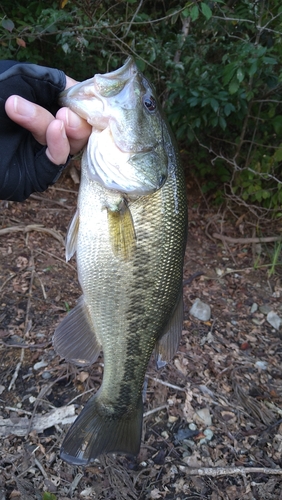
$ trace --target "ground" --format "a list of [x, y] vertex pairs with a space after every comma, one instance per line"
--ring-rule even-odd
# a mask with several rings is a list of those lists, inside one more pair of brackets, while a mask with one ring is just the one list
[[[58, 357], [52, 347], [52, 337], [55, 327], [80, 296], [74, 258], [67, 264], [64, 257], [64, 237], [75, 207], [78, 188], [66, 173], [56, 185], [43, 194], [35, 195], [24, 203], [2, 202], [0, 218], [0, 434], [1, 446], [0, 469], [0, 500], [13, 498], [46, 500], [89, 499], [163, 499], [196, 500], [282, 499], [282, 400], [281, 333], [267, 322], [266, 315], [271, 309], [282, 317], [282, 286], [278, 268], [270, 277], [267, 247], [251, 243], [223, 241], [212, 235], [219, 233], [236, 239], [251, 236], [243, 214], [240, 218], [212, 207], [206, 202], [195, 184], [189, 181], [187, 185], [189, 201], [189, 236], [184, 269], [185, 318], [182, 339], [177, 353], [171, 363], [157, 372], [153, 359], [147, 370], [145, 411], [141, 451], [136, 460], [115, 456], [102, 457], [87, 468], [69, 466], [59, 458], [60, 445], [68, 427], [89, 397], [99, 387], [102, 377], [102, 358], [91, 368], [76, 368]], [[197, 297], [211, 307], [211, 319], [203, 323], [188, 312]]]

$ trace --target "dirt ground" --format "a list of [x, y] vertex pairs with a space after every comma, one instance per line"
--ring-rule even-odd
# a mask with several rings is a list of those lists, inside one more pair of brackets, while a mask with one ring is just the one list
[[[91, 368], [76, 368], [58, 357], [52, 347], [52, 337], [55, 327], [80, 296], [74, 258], [67, 264], [64, 257], [64, 237], [76, 204], [77, 187], [66, 173], [56, 185], [43, 194], [33, 196], [24, 203], [2, 202], [0, 216], [0, 427], [1, 452], [0, 459], [0, 500], [11, 499], [65, 500], [70, 499], [154, 499], [197, 500], [282, 499], [282, 363], [281, 334], [268, 323], [266, 316], [271, 309], [282, 317], [282, 298], [281, 267], [269, 278], [268, 247], [252, 243], [222, 241], [211, 235], [218, 233], [235, 238], [252, 237], [252, 231], [245, 222], [243, 212], [240, 219], [209, 206], [193, 183], [188, 182], [189, 210], [189, 237], [184, 270], [185, 319], [181, 345], [172, 362], [157, 372], [153, 359], [147, 371], [145, 412], [142, 445], [139, 456], [134, 461], [118, 455], [102, 457], [87, 468], [73, 467], [59, 459], [60, 445], [68, 427], [89, 397], [100, 386], [103, 366], [101, 357]], [[202, 322], [190, 315], [189, 310], [197, 297], [211, 306], [211, 320]]]

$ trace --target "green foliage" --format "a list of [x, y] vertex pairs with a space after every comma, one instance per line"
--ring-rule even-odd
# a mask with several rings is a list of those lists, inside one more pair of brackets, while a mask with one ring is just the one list
[[42, 500], [57, 500], [57, 496], [53, 494], [48, 492], [44, 492], [42, 498]]
[[111, 71], [123, 62], [127, 53], [133, 55], [139, 67], [155, 84], [171, 124], [182, 147], [193, 155], [191, 162], [205, 192], [211, 192], [220, 202], [224, 193], [234, 199], [270, 210], [281, 217], [282, 189], [282, 104], [281, 100], [282, 80], [282, 9], [280, 1], [256, 2], [249, 0], [186, 1], [182, 0], [142, 2], [135, 0], [62, 0], [60, 5], [57, 0], [14, 1], [2, 0], [0, 8], [0, 57], [43, 64], [60, 68], [76, 79], [83, 80], [98, 72]]

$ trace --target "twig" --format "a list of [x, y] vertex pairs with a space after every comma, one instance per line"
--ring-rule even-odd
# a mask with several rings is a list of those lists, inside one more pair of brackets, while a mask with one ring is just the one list
[[5, 406], [5, 410], [7, 410], [19, 413], [24, 414], [31, 416], [32, 414], [31, 412], [24, 410], [21, 408], [16, 408], [8, 406]]
[[39, 253], [46, 254], [54, 258], [63, 263], [71, 268], [76, 272], [77, 272], [77, 269], [73, 265], [68, 262], [67, 262], [56, 255], [50, 252], [51, 251], [46, 251], [41, 248], [42, 249], [37, 249], [38, 254]]
[[73, 208], [74, 207], [69, 206], [62, 202], [55, 200], [47, 198], [33, 194], [32, 195], [31, 193], [30, 198], [40, 201], [41, 201], [58, 205], [64, 208], [69, 210]]
[[43, 476], [43, 477], [48, 478], [48, 474], [46, 472], [44, 468], [37, 458], [35, 456], [34, 460], [35, 464], [41, 472]]
[[188, 467], [185, 473], [190, 476], [197, 476], [195, 475], [204, 476], [211, 476], [216, 477], [224, 475], [224, 476], [233, 475], [238, 475], [240, 474], [244, 476], [251, 473], [261, 474], [278, 475], [282, 475], [282, 469], [278, 468], [276, 469], [260, 467], [219, 467], [211, 468], [213, 467], [201, 468], [192, 468]]
[[67, 404], [70, 405], [75, 401], [80, 398], [84, 396], [86, 395], [84, 394], [90, 393], [96, 390], [96, 388], [91, 388], [93, 389], [90, 389], [78, 395], [68, 402]]
[[73, 493], [77, 487], [81, 479], [83, 478], [84, 474], [82, 473], [78, 473], [72, 482], [70, 488], [69, 493], [71, 497]]
[[143, 413], [143, 416], [144, 418], [152, 414], [168, 408], [168, 407], [167, 403], [166, 405], [163, 405], [159, 407], [153, 409]]
[[13, 226], [2, 229], [0, 229], [0, 236], [9, 233], [20, 232], [27, 233], [31, 231], [36, 231], [44, 233], [46, 233], [52, 236], [64, 246], [65, 244], [64, 239], [60, 233], [59, 232], [49, 228], [47, 228], [41, 225], [35, 224], [30, 224], [32, 225], [22, 226]]
[[282, 236], [262, 237], [263, 238], [258, 237], [244, 238], [235, 238], [222, 235], [217, 233], [213, 233], [212, 237], [215, 238], [231, 243], [249, 244], [256, 243], [265, 243], [277, 241], [282, 241]]
[[7, 348], [12, 348], [31, 349], [45, 349], [51, 341], [42, 343], [43, 344], [22, 344], [12, 343], [8, 344], [8, 343], [1, 340], [0, 341], [0, 345], [2, 345]]
[[21, 350], [20, 360], [17, 364], [12, 378], [9, 385], [8, 390], [9, 392], [14, 387], [16, 379], [17, 379], [19, 371], [23, 361], [24, 357], [24, 349]]
[[174, 385], [171, 384], [160, 379], [153, 377], [149, 375], [146, 375], [146, 378], [148, 378], [156, 382], [168, 387], [179, 391], [186, 392], [186, 388], [181, 387]]
[[7, 282], [14, 278], [16, 275], [16, 273], [13, 274], [7, 278], [1, 286], [0, 288], [0, 292], [2, 291]]
[[44, 285], [39, 275], [37, 274], [36, 273], [36, 277], [39, 281], [41, 288], [44, 300], [48, 299], [47, 298], [47, 296]]
[[27, 436], [33, 429], [39, 433], [42, 432], [46, 429], [54, 426], [64, 424], [62, 425], [73, 423], [77, 416], [75, 411], [76, 409], [75, 404], [70, 406], [65, 406], [51, 410], [50, 412], [33, 416], [35, 417], [28, 418], [28, 416], [20, 417], [16, 420], [9, 418], [5, 419], [0, 416], [0, 437], [6, 437], [10, 435], [23, 436]]
[[183, 286], [190, 285], [193, 281], [195, 279], [200, 276], [204, 275], [205, 273], [202, 271], [197, 271], [188, 278], [183, 280]]
[[78, 192], [77, 190], [73, 190], [59, 187], [55, 186], [53, 186], [48, 189], [51, 191], [56, 190], [54, 191], [59, 191], [75, 194], [76, 194], [77, 196]]
[[142, 5], [143, 1], [144, 0], [140, 0], [139, 4], [130, 22], [129, 23], [129, 24], [125, 33], [122, 37], [123, 39], [127, 37], [128, 34], [131, 29], [133, 23]]
[[[29, 313], [31, 304], [32, 288], [35, 274], [34, 261], [33, 257], [32, 256], [31, 273], [31, 274], [29, 286], [28, 299], [26, 309], [25, 321], [25, 325], [24, 336], [27, 334], [30, 329], [31, 325], [31, 324], [29, 320]], [[17, 379], [19, 372], [21, 366], [24, 358], [24, 353], [25, 351], [23, 347], [21, 350], [20, 360], [17, 364], [13, 376], [9, 385], [8, 390], [9, 391], [14, 387], [16, 379]]]

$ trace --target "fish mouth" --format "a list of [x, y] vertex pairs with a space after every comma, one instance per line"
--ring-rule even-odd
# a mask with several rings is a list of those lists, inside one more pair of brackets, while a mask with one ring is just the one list
[[148, 88], [133, 59], [129, 56], [123, 66], [111, 72], [103, 74], [96, 74], [93, 78], [79, 83], [63, 92], [60, 98], [60, 104], [67, 106], [92, 125], [92, 133], [88, 141], [87, 152], [87, 170], [89, 178], [99, 183], [108, 189], [122, 192], [134, 196], [141, 196], [153, 193], [162, 187], [168, 174], [167, 169], [168, 160], [163, 143], [162, 129], [161, 125], [155, 135], [155, 119], [144, 105], [143, 96], [152, 91]]
[[82, 99], [89, 100], [94, 98], [99, 99], [102, 97], [108, 98], [116, 95], [120, 93], [124, 87], [130, 80], [134, 79], [138, 72], [137, 66], [132, 58], [128, 57], [123, 66], [111, 72], [103, 74], [95, 74], [94, 77], [78, 83], [60, 93], [59, 100], [59, 105], [68, 106], [75, 111], [82, 117], [88, 119], [85, 112], [83, 117], [81, 114], [81, 107], [77, 107], [76, 111], [74, 108], [76, 101], [80, 101]]

